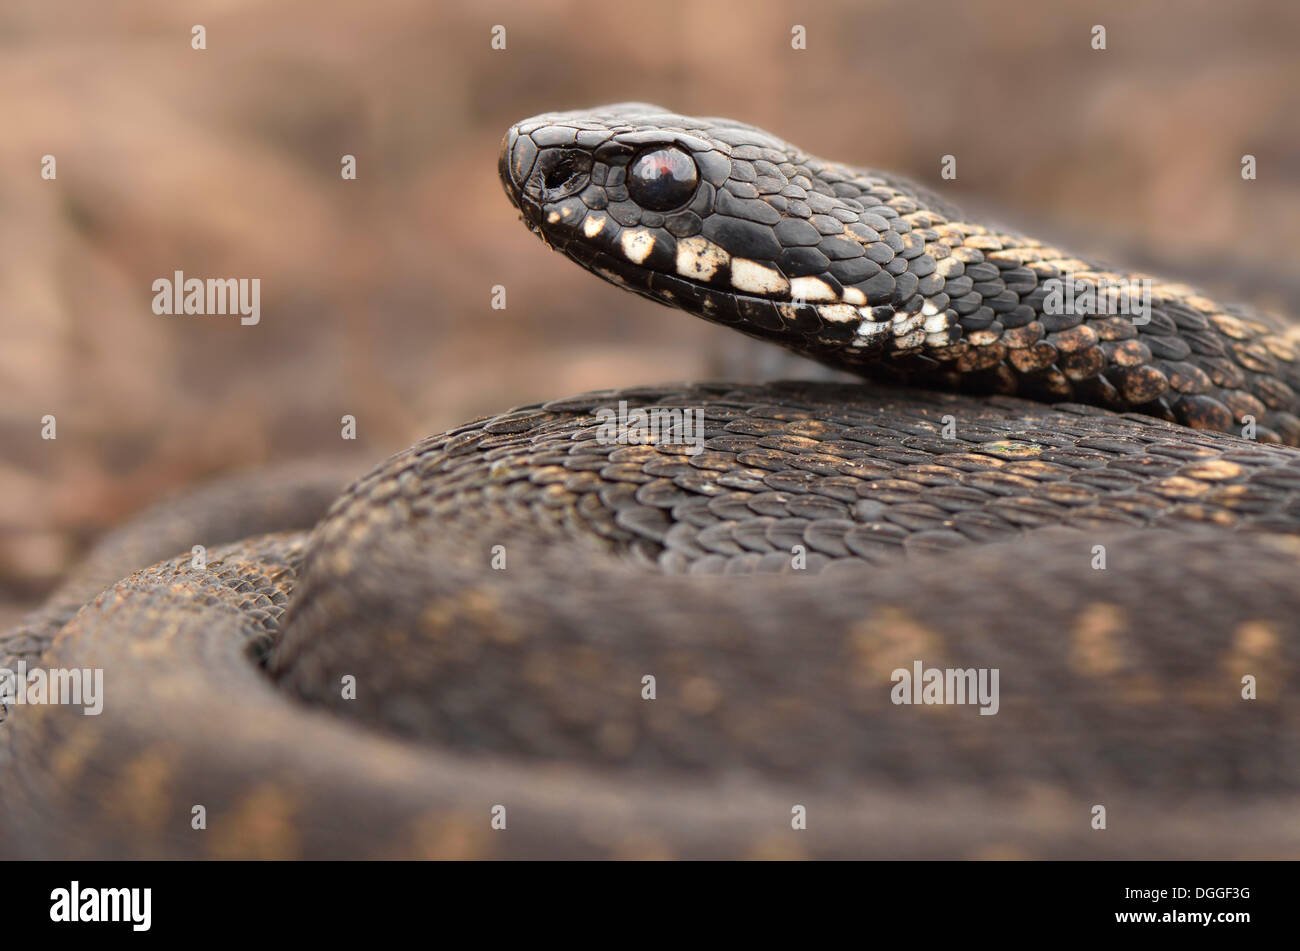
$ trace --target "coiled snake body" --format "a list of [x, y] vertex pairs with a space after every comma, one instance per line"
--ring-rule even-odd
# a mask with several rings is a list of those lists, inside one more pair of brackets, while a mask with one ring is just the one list
[[[531, 229], [578, 264], [629, 289], [862, 375], [873, 382], [673, 385], [587, 394], [514, 410], [423, 440], [356, 481], [318, 518], [335, 476], [316, 470], [216, 487], [112, 541], [83, 576], [3, 641], [8, 662], [104, 670], [103, 714], [64, 705], [12, 706], [0, 733], [6, 777], [0, 828], [7, 853], [42, 856], [1210, 856], [1299, 854], [1300, 476], [1300, 333], [1293, 322], [1220, 305], [1182, 286], [1152, 281], [1147, 317], [1055, 307], [1050, 282], [1099, 287], [1122, 277], [1031, 240], [969, 223], [937, 197], [896, 178], [823, 162], [750, 126], [630, 104], [533, 118], [510, 129], [499, 159], [505, 187]], [[997, 670], [1001, 692], [993, 716], [965, 703], [896, 704], [896, 673], [913, 667]], [[610, 438], [610, 412], [702, 419], [702, 446]], [[111, 584], [123, 558], [158, 558], [200, 542], [213, 546], [205, 566], [174, 556]]]

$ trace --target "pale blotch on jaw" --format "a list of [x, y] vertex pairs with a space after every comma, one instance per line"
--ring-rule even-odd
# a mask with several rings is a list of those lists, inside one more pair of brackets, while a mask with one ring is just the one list
[[883, 335], [888, 333], [891, 327], [891, 322], [877, 322], [870, 320], [867, 314], [863, 313], [863, 321], [858, 325], [857, 332], [857, 336], [867, 338]]
[[604, 228], [607, 218], [602, 215], [591, 215], [583, 222], [583, 232], [585, 237], [589, 239], [593, 239], [599, 235]]
[[790, 292], [792, 297], [809, 301], [835, 301], [839, 299], [832, 288], [818, 277], [798, 277], [790, 280]]
[[858, 287], [845, 287], [843, 294], [843, 300], [847, 303], [859, 307], [863, 307], [867, 305], [867, 299], [864, 293]]
[[823, 320], [829, 323], [851, 323], [861, 320], [862, 316], [857, 308], [849, 304], [818, 305], [817, 311]]
[[893, 332], [896, 337], [903, 337], [920, 329], [924, 320], [923, 316], [919, 313], [900, 313], [893, 318]]
[[653, 250], [655, 243], [655, 238], [652, 232], [642, 229], [626, 230], [620, 235], [620, 246], [625, 256], [634, 263], [642, 264]]
[[557, 210], [550, 211], [547, 215], [547, 222], [553, 225], [559, 223], [561, 220], [571, 218], [574, 212], [572, 208], [566, 205], [561, 207]]
[[736, 289], [748, 293], [774, 295], [783, 295], [789, 292], [790, 283], [775, 269], [748, 259], [736, 258], [732, 260], [731, 275], [732, 286]]
[[946, 313], [937, 313], [925, 318], [922, 327], [927, 334], [935, 334], [945, 332], [949, 327], [948, 317]]
[[793, 302], [781, 302], [774, 305], [785, 322], [792, 323], [798, 319], [798, 308]]
[[719, 268], [729, 263], [729, 254], [722, 248], [702, 236], [694, 236], [680, 239], [677, 247], [676, 268], [678, 274], [689, 279], [707, 282], [713, 278]]

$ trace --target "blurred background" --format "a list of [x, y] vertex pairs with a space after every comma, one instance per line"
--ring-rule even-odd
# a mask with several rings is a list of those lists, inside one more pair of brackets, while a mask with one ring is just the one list
[[[672, 0], [627, 4], [554, 0], [453, 4], [436, 0], [207, 0], [6, 0], [0, 8], [0, 546], [0, 628], [34, 605], [95, 537], [156, 498], [215, 473], [321, 453], [355, 453], [362, 468], [416, 439], [479, 414], [593, 388], [740, 373], [735, 335], [620, 292], [556, 257], [521, 226], [496, 181], [497, 146], [510, 123], [540, 112], [635, 98], [690, 114], [725, 115], [755, 123], [823, 157], [905, 173], [1023, 230], [1105, 259], [1151, 268], [1294, 313], [1300, 311], [1300, 5], [1289, 1], [1041, 3], [1037, 0], [893, 0], [809, 3]], [[180, 268], [189, 276], [261, 278], [261, 324], [244, 328], [235, 317], [155, 317], [151, 282]], [[939, 181], [940, 158], [957, 156], [958, 181]], [[340, 440], [341, 415], [357, 416], [358, 441]], [[1258, 181], [1242, 182], [1242, 154], [1257, 156]], [[357, 156], [357, 181], [340, 178], [341, 155]], [[43, 155], [57, 157], [57, 180], [40, 179]], [[507, 287], [508, 309], [490, 309], [495, 284]], [[41, 418], [57, 417], [57, 440], [41, 439]], [[1107, 50], [1091, 49], [1093, 25], [1106, 26]], [[191, 49], [192, 25], [205, 26], [207, 50]], [[793, 25], [806, 27], [807, 50], [791, 49]], [[492, 26], [505, 26], [507, 49], [491, 49]]]

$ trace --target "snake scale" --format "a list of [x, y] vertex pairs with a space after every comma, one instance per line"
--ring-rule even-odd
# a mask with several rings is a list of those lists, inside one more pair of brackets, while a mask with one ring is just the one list
[[[1068, 277], [1084, 287], [1132, 277], [965, 218], [938, 196], [890, 175], [825, 162], [749, 125], [624, 104], [528, 119], [509, 130], [498, 163], [506, 190], [531, 231], [579, 265], [627, 289], [860, 375], [863, 383], [683, 384], [597, 392], [518, 408], [424, 439], [338, 492], [343, 476], [318, 466], [230, 481], [161, 509], [106, 541], [79, 577], [4, 639], [6, 662], [104, 670], [103, 713], [89, 717], [74, 705], [10, 705], [0, 736], [5, 777], [0, 842], [8, 855], [175, 857], [1187, 857], [1300, 855], [1300, 399], [1300, 330], [1293, 321], [1218, 304], [1190, 288], [1152, 279], [1148, 318], [1051, 304], [1050, 281]], [[999, 709], [894, 703], [893, 672], [914, 665], [999, 671]], [[703, 446], [611, 439], [600, 422], [620, 407], [628, 412], [698, 414]], [[198, 542], [210, 548], [201, 568], [185, 552]]]

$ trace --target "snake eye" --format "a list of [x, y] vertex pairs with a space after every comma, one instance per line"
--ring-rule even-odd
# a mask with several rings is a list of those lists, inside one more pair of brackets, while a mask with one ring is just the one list
[[629, 197], [643, 208], [652, 211], [665, 211], [685, 205], [694, 195], [698, 179], [698, 171], [692, 158], [679, 148], [667, 147], [643, 153], [634, 160], [629, 168], [627, 182]]

